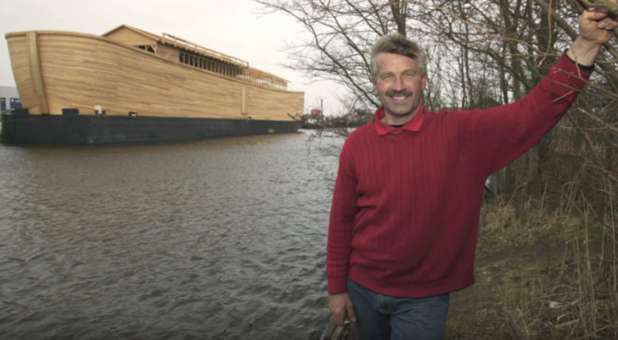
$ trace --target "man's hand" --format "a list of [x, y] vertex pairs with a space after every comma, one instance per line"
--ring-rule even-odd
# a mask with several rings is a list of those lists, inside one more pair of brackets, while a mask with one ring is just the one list
[[[608, 42], [613, 35], [613, 31], [618, 27], [618, 20], [609, 16], [607, 12], [592, 9], [594, 10], [585, 10], [579, 19], [580, 31], [580, 36], [587, 41], [598, 44], [604, 44]], [[609, 1], [618, 4], [618, 0], [607, 0]]]
[[[567, 52], [570, 58], [583, 65], [592, 65], [601, 48], [601, 46], [609, 41], [618, 27], [618, 19], [614, 19], [605, 12], [592, 9], [586, 10], [579, 16], [579, 27], [580, 31], [579, 35], [575, 40]], [[618, 4], [618, 0], [607, 0], [613, 2]]]
[[337, 294], [329, 295], [328, 302], [329, 308], [331, 312], [335, 319], [336, 324], [341, 327], [344, 326], [345, 319], [348, 319], [354, 322], [356, 321], [352, 303], [347, 293]]

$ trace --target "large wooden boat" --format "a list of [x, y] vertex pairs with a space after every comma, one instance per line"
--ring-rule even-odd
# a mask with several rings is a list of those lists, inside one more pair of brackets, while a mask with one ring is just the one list
[[2, 142], [12, 144], [94, 144], [173, 141], [224, 136], [298, 131], [305, 94], [286, 90], [288, 81], [275, 75], [250, 67], [248, 62], [192, 43], [169, 34], [157, 35], [123, 24], [102, 36], [70, 32], [44, 31], [15, 32], [6, 34], [14, 76], [24, 109], [2, 116]]

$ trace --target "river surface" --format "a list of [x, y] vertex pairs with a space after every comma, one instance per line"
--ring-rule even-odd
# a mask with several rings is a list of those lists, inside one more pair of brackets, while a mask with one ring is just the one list
[[220, 139], [178, 144], [99, 147], [12, 147], [0, 145], [0, 339], [317, 339], [325, 327], [328, 316], [325, 295], [325, 251], [330, 195], [337, 167], [336, 154], [342, 139], [326, 138], [309, 141], [310, 132], [292, 134]]

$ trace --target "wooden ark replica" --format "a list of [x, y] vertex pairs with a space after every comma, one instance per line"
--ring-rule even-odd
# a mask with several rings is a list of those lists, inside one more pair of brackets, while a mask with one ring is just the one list
[[176, 141], [225, 136], [290, 132], [298, 130], [304, 102], [304, 93], [287, 91], [287, 80], [251, 67], [246, 61], [214, 51], [168, 34], [155, 35], [127, 25], [123, 25], [101, 36], [68, 32], [46, 31], [19, 32], [6, 34], [14, 76], [24, 109], [2, 115], [2, 142], [10, 144], [96, 144]]

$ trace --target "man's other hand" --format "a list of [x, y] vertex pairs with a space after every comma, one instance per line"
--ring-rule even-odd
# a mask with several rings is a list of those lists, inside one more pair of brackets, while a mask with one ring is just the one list
[[[614, 34], [613, 30], [618, 29], [618, 19], [610, 17], [607, 13], [600, 10], [590, 9], [583, 12], [579, 19], [580, 31], [580, 36], [590, 42], [598, 44], [604, 44], [608, 42]], [[614, 3], [618, 4], [618, 0], [608, 0]]]
[[328, 302], [329, 308], [334, 318], [337, 325], [343, 328], [346, 318], [353, 322], [357, 321], [356, 320], [352, 303], [347, 293], [342, 293], [340, 294], [333, 294], [328, 296]]

